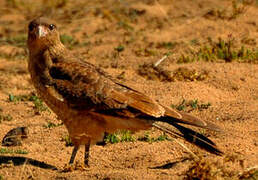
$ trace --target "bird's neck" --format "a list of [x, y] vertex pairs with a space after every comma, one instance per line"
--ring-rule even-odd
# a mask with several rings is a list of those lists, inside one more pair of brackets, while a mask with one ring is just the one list
[[63, 107], [63, 102], [61, 101], [57, 98], [51, 93], [52, 87], [51, 89], [52, 79], [49, 73], [49, 69], [53, 66], [55, 60], [54, 59], [62, 60], [63, 58], [59, 56], [63, 56], [67, 51], [63, 45], [58, 45], [58, 47], [51, 47], [40, 52], [36, 53], [34, 53], [30, 51], [30, 57], [28, 65], [29, 71], [31, 76], [32, 82], [34, 86], [37, 91], [37, 93], [46, 103], [51, 109], [59, 115], [60, 113], [60, 107]]
[[46, 49], [42, 49], [41, 51], [30, 51], [30, 56], [29, 60], [28, 67], [31, 73], [32, 79], [35, 77], [34, 79], [38, 79], [37, 81], [41, 82], [42, 80], [47, 79], [48, 79], [49, 74], [48, 70], [52, 67], [52, 65], [58, 61], [59, 62], [64, 60], [63, 55], [64, 57], [66, 53], [68, 53], [66, 48], [60, 43], [60, 44], [53, 45]]
[[62, 43], [59, 43], [52, 46], [50, 46], [47, 50], [52, 58], [63, 56], [68, 53], [68, 51]]

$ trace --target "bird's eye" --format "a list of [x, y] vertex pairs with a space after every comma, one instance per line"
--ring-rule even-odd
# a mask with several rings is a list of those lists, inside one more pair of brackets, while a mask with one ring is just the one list
[[30, 23], [28, 27], [29, 29], [29, 31], [33, 31], [34, 27], [35, 27], [33, 23]]
[[49, 27], [50, 31], [51, 30], [55, 29], [56, 26], [54, 24], [50, 24]]

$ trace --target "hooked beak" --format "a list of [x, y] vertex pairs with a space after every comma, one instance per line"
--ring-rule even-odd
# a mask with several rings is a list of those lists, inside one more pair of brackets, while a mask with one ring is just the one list
[[46, 36], [48, 32], [47, 33], [47, 28], [43, 26], [39, 25], [41, 26], [38, 26], [36, 33], [39, 38], [45, 37]]

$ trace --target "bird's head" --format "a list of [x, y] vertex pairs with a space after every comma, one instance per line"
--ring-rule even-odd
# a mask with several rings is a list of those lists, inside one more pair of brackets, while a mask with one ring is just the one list
[[27, 42], [30, 53], [35, 53], [43, 51], [51, 47], [61, 44], [58, 30], [56, 24], [52, 21], [48, 19], [43, 17], [39, 17], [31, 21], [28, 26], [28, 38]]

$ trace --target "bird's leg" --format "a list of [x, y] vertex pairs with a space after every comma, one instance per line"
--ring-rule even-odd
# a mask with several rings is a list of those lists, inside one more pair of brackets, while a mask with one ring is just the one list
[[71, 157], [69, 163], [69, 164], [73, 164], [74, 162], [75, 157], [79, 148], [79, 146], [74, 146]]
[[87, 143], [85, 145], [85, 149], [84, 160], [84, 164], [85, 166], [89, 166], [89, 155], [90, 151], [89, 153], [90, 149], [90, 138]]

